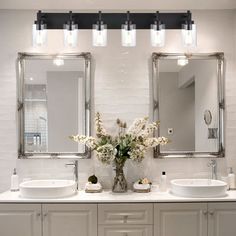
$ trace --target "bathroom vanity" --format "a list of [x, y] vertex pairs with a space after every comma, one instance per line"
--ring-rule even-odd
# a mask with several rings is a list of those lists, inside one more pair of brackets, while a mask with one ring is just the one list
[[63, 236], [67, 235], [74, 236], [227, 236], [234, 236], [236, 231], [236, 191], [229, 191], [226, 197], [218, 198], [189, 198], [177, 197], [167, 193], [154, 192], [141, 194], [130, 192], [126, 194], [113, 194], [110, 192], [104, 192], [96, 194], [89, 194], [81, 191], [76, 195], [68, 198], [54, 199], [25, 199], [20, 197], [18, 193], [6, 192], [0, 195], [0, 235], [9, 236], [15, 235], [22, 236]]

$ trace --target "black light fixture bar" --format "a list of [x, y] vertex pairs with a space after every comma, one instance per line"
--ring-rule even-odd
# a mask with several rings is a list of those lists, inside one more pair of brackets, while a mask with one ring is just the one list
[[[159, 20], [165, 24], [165, 29], [181, 29], [184, 22], [188, 19], [190, 12], [186, 13], [159, 13]], [[44, 22], [47, 24], [47, 29], [63, 29], [64, 22], [68, 21], [68, 13], [41, 13], [40, 17], [43, 17]], [[150, 26], [156, 18], [156, 13], [132, 13], [132, 11], [129, 15], [131, 21], [136, 25], [136, 29], [150, 29]], [[77, 24], [80, 30], [91, 29], [93, 24], [97, 22], [98, 17], [98, 13], [73, 13], [73, 21]], [[121, 25], [127, 20], [127, 13], [103, 13], [102, 16], [103, 21], [106, 22], [108, 29], [121, 29]]]

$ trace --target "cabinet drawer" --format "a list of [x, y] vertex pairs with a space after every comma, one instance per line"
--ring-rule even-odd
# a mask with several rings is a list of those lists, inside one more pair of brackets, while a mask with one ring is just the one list
[[105, 226], [100, 225], [99, 228], [98, 232], [98, 236], [153, 236], [153, 232], [152, 225], [129, 225], [121, 226], [117, 225], [111, 226], [113, 225]]
[[98, 223], [101, 224], [153, 224], [153, 204], [99, 204], [98, 207]]

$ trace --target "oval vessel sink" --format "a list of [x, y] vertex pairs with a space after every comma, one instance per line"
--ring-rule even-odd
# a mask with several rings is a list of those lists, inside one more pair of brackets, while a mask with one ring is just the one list
[[219, 180], [205, 179], [176, 179], [171, 181], [171, 191], [174, 195], [193, 198], [204, 197], [208, 198], [211, 197], [222, 197], [226, 196], [227, 186], [228, 185], [224, 182]]
[[77, 190], [76, 189], [76, 182], [72, 180], [33, 180], [31, 181], [27, 181], [20, 184], [20, 194], [22, 197], [29, 198], [58, 198], [67, 197], [75, 194]]

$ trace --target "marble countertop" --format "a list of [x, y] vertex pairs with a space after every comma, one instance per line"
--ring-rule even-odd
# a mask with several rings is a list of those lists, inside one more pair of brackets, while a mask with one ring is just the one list
[[100, 193], [85, 193], [84, 191], [80, 191], [75, 195], [65, 198], [41, 199], [34, 199], [22, 198], [19, 192], [12, 192], [8, 191], [0, 194], [0, 203], [142, 203], [147, 202], [145, 203], [178, 202], [231, 202], [236, 201], [236, 190], [231, 191], [227, 191], [227, 196], [218, 198], [192, 198], [180, 197], [172, 195], [169, 191], [165, 192], [161, 192], [139, 193], [135, 193], [130, 191], [126, 193], [121, 194], [113, 193], [110, 191], [104, 191]]

